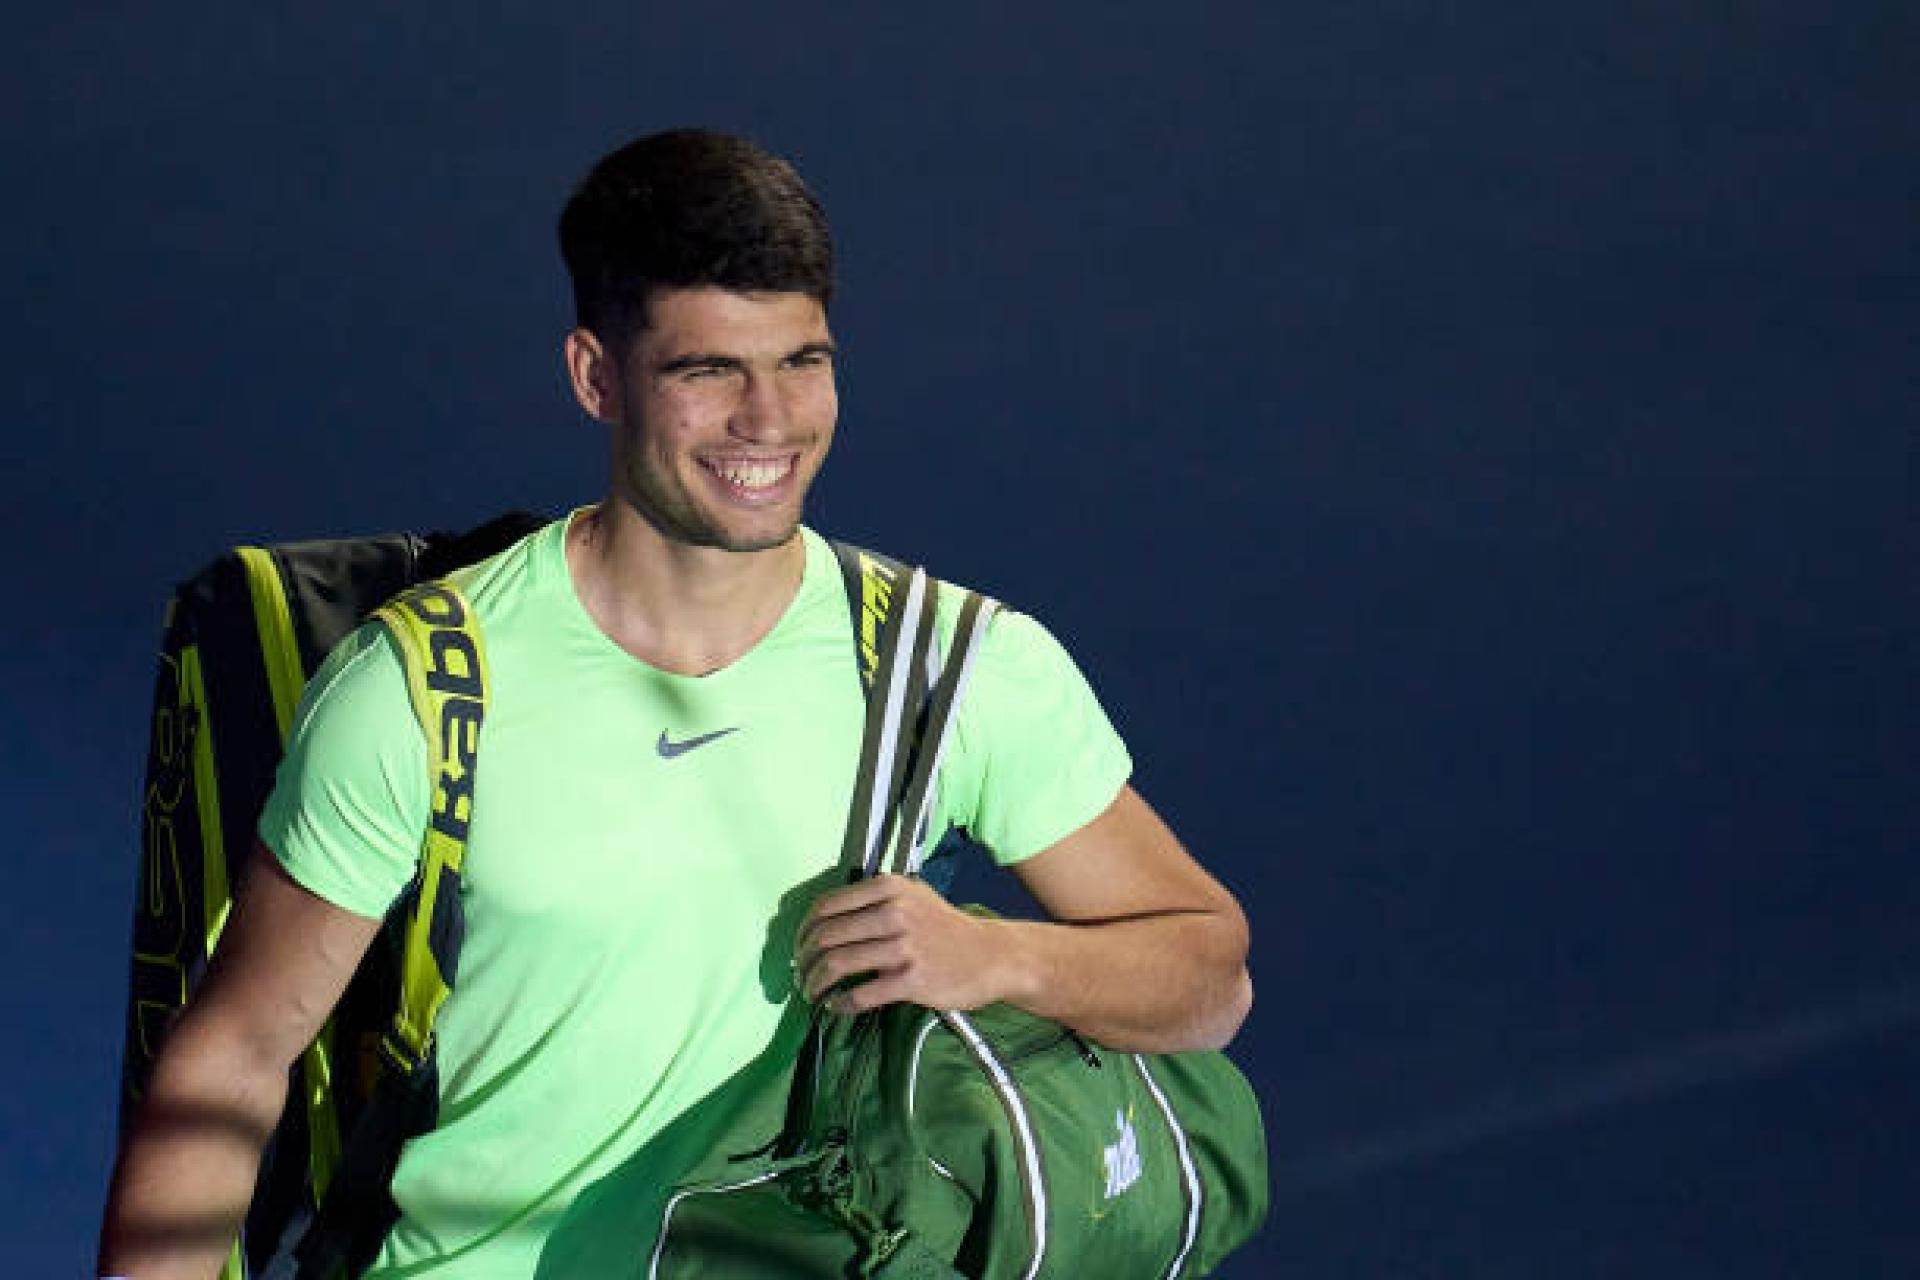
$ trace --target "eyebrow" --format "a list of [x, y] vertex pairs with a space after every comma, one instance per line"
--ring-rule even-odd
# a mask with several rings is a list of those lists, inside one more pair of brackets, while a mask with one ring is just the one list
[[663, 361], [655, 366], [654, 371], [658, 376], [695, 368], [732, 368], [743, 367], [743, 362], [739, 358], [713, 353], [690, 353]]
[[[739, 357], [717, 353], [694, 352], [671, 358], [655, 366], [655, 375], [660, 376], [695, 368], [713, 368], [736, 369], [745, 367], [745, 362]], [[818, 355], [834, 356], [838, 348], [833, 342], [821, 340], [807, 343], [782, 356], [783, 363], [799, 358]]]

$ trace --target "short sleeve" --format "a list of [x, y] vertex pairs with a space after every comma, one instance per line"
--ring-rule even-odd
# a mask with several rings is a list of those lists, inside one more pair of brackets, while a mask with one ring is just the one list
[[330, 903], [361, 916], [380, 918], [414, 874], [430, 802], [425, 743], [408, 697], [399, 655], [383, 629], [369, 624], [352, 633], [328, 657], [303, 692], [286, 753], [260, 820], [260, 836], [295, 880]]
[[1082, 673], [1053, 634], [1030, 616], [1006, 610], [992, 620], [956, 716], [955, 733], [943, 770], [942, 805], [948, 820], [987, 847], [1002, 866], [1022, 861], [1082, 827], [1108, 808], [1131, 773], [1131, 757]]

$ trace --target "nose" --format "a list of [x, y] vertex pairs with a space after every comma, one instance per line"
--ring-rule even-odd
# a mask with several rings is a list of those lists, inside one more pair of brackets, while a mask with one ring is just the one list
[[791, 431], [793, 417], [778, 377], [756, 374], [748, 377], [729, 424], [730, 433], [742, 440], [758, 443], [778, 443], [787, 438]]

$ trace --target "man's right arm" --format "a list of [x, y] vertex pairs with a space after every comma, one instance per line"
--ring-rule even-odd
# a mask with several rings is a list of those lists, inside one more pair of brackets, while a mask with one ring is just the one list
[[232, 912], [203, 982], [181, 1015], [157, 1059], [149, 1086], [124, 1139], [111, 1183], [100, 1245], [99, 1272], [142, 1280], [209, 1280], [217, 1276], [242, 1223], [254, 1190], [262, 1150], [284, 1108], [289, 1067], [321, 1029], [382, 922], [334, 906], [296, 883], [257, 839]]

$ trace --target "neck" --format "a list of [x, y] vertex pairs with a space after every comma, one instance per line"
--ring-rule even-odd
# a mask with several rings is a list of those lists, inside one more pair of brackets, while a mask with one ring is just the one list
[[704, 675], [723, 668], [744, 655], [769, 632], [795, 596], [805, 570], [805, 546], [798, 531], [783, 544], [763, 551], [739, 552], [683, 544], [668, 539], [624, 502], [612, 497], [572, 519], [566, 534], [566, 560], [576, 593], [595, 624], [623, 650], [654, 667], [681, 675]]

